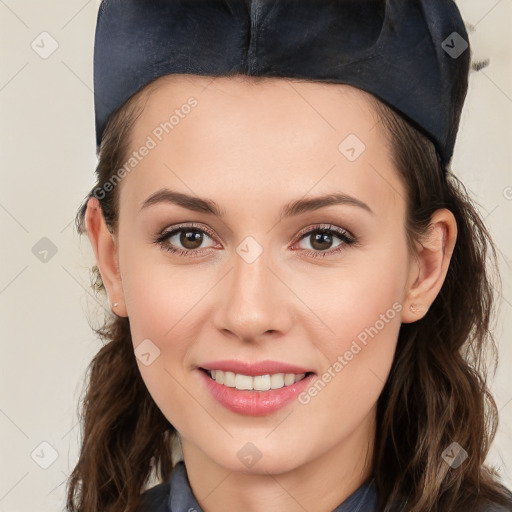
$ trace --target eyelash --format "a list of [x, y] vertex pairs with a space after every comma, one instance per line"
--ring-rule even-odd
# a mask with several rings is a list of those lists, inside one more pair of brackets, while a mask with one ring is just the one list
[[[329, 224], [320, 224], [298, 234], [299, 237], [298, 242], [314, 233], [320, 233], [334, 234], [343, 242], [334, 248], [323, 251], [304, 249], [300, 250], [312, 258], [325, 257], [341, 251], [347, 246], [352, 246], [357, 245], [357, 239], [350, 233], [346, 230]], [[203, 255], [203, 251], [212, 248], [193, 250], [187, 250], [173, 247], [168, 244], [167, 240], [174, 235], [185, 230], [203, 232], [213, 239], [213, 233], [196, 224], [192, 224], [180, 225], [173, 229], [159, 234], [154, 242], [164, 250], [180, 256], [193, 257], [197, 257]]]

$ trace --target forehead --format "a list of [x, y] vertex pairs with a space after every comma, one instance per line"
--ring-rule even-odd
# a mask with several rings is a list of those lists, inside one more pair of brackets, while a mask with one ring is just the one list
[[[145, 121], [160, 121], [167, 111], [182, 106], [193, 95], [201, 105], [201, 109], [211, 113], [220, 108], [233, 114], [237, 112], [242, 115], [250, 114], [253, 121], [270, 120], [277, 129], [279, 119], [283, 125], [291, 125], [299, 115], [303, 122], [311, 123], [311, 132], [318, 124], [336, 130], [350, 122], [357, 130], [358, 121], [368, 122], [372, 125], [379, 121], [370, 99], [371, 95], [357, 88], [343, 84], [284, 78], [256, 77], [240, 75], [217, 77], [178, 74], [162, 77], [151, 84], [148, 89], [143, 117]], [[280, 113], [294, 111], [297, 115], [281, 119]], [[340, 108], [344, 110], [344, 115], [339, 118]]]
[[232, 77], [209, 77], [189, 75], [173, 75], [154, 82], [148, 89], [143, 111], [133, 126], [131, 137], [131, 149], [135, 150], [149, 144], [151, 148], [122, 185], [131, 199], [139, 204], [142, 199], [159, 188], [192, 189], [196, 194], [210, 197], [216, 189], [220, 193], [230, 189], [236, 194], [239, 187], [258, 196], [288, 192], [295, 198], [309, 193], [324, 193], [334, 188], [385, 205], [403, 195], [402, 186], [392, 163], [387, 139], [368, 93], [346, 85], [274, 78]]

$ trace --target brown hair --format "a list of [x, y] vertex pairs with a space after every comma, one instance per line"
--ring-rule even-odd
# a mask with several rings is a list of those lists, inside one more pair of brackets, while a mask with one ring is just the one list
[[[479, 502], [511, 503], [496, 474], [483, 464], [497, 428], [497, 407], [486, 385], [486, 357], [496, 364], [496, 349], [490, 329], [494, 304], [494, 291], [490, 276], [497, 275], [496, 256], [492, 240], [464, 187], [450, 171], [445, 178], [434, 146], [426, 136], [387, 106], [374, 100], [397, 169], [407, 189], [407, 210], [406, 229], [409, 242], [420, 240], [426, 232], [432, 213], [439, 208], [449, 208], [456, 218], [458, 230], [457, 242], [443, 287], [424, 318], [411, 324], [402, 324], [391, 372], [378, 402], [376, 440], [373, 458], [373, 472], [378, 498], [378, 511], [392, 511], [394, 501], [406, 500], [405, 512], [465, 511]], [[135, 512], [140, 510], [140, 495], [154, 470], [156, 477], [166, 481], [172, 473], [172, 441], [177, 433], [153, 401], [139, 373], [130, 336], [129, 319], [111, 316], [97, 332], [106, 343], [90, 363], [87, 392], [83, 401], [83, 438], [79, 459], [68, 481], [67, 509], [72, 512]], [[97, 183], [77, 212], [76, 224], [79, 234], [85, 233], [84, 220], [87, 200], [103, 187], [124, 164], [130, 143], [130, 128], [143, 110], [144, 102], [157, 80], [127, 101], [110, 119], [104, 134], [96, 170]], [[104, 219], [112, 233], [117, 230], [118, 186], [98, 197]], [[470, 456], [454, 470], [441, 457], [452, 442], [457, 442]], [[94, 267], [95, 289], [103, 290], [98, 268]]]

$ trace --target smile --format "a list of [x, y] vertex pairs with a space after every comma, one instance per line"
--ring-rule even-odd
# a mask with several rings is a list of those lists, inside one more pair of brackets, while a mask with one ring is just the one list
[[196, 370], [212, 398], [226, 408], [237, 414], [253, 416], [261, 416], [273, 413], [294, 401], [299, 394], [312, 384], [316, 377], [315, 373], [311, 372], [293, 373], [268, 373], [249, 376], [245, 374], [226, 370], [198, 368]]
[[235, 388], [239, 390], [260, 391], [264, 391], [278, 389], [289, 386], [302, 380], [308, 374], [304, 373], [297, 374], [291, 373], [278, 373], [252, 376], [226, 371], [211, 369], [213, 370], [205, 370], [211, 378], [218, 383], [231, 388]]

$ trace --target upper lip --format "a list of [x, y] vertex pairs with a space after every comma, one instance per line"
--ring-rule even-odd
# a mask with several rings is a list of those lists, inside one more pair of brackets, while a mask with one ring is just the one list
[[230, 371], [234, 373], [250, 376], [255, 376], [280, 373], [291, 373], [295, 374], [308, 373], [313, 373], [313, 371], [299, 366], [276, 361], [268, 360], [252, 363], [239, 360], [218, 360], [220, 361], [215, 361], [203, 363], [198, 367], [208, 370], [213, 370]]

